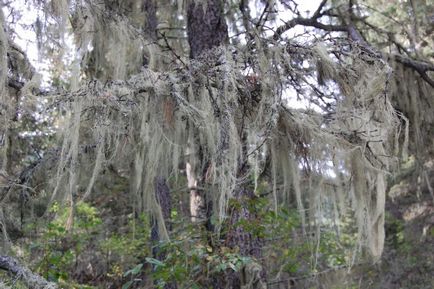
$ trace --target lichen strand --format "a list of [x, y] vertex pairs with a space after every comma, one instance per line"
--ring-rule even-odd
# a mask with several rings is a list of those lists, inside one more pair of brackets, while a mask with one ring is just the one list
[[78, 52], [83, 58], [82, 62], [87, 77], [93, 77], [102, 81], [113, 79], [126, 79], [130, 74], [138, 72], [145, 61], [151, 67], [155, 67], [155, 62], [152, 58], [158, 53], [156, 46], [152, 43], [155, 39], [156, 20], [150, 10], [152, 7], [155, 11], [154, 5], [148, 5], [146, 11], [141, 7], [142, 1], [130, 1], [113, 1], [109, 3], [102, 2], [94, 3], [87, 2], [82, 6], [74, 10], [72, 21], [72, 29]]
[[0, 172], [5, 173], [7, 168], [8, 132], [9, 118], [11, 106], [7, 91], [8, 63], [7, 65], [8, 38], [5, 32], [3, 11], [0, 11]]

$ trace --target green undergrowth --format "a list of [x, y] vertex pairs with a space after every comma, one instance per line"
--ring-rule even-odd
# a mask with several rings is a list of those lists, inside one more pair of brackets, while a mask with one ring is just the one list
[[[314, 224], [309, 224], [303, 231], [300, 215], [297, 209], [273, 209], [268, 198], [259, 196], [241, 202], [233, 200], [229, 202], [232, 210], [247, 209], [252, 218], [248, 221], [242, 219], [234, 223], [227, 221], [220, 224], [212, 217], [212, 225], [220, 228], [219, 233], [211, 233], [200, 224], [194, 224], [180, 216], [179, 208], [172, 208], [170, 223], [170, 241], [151, 243], [150, 219], [145, 215], [121, 215], [116, 218], [109, 216], [104, 205], [95, 206], [90, 203], [80, 202], [73, 207], [54, 203], [48, 211], [49, 222], [27, 225], [26, 234], [33, 237], [24, 246], [24, 258], [28, 260], [33, 270], [48, 280], [56, 282], [63, 288], [145, 288], [150, 285], [160, 289], [171, 283], [176, 283], [179, 288], [212, 288], [213, 281], [232, 272], [241, 272], [247, 267], [261, 265], [266, 269], [268, 276], [279, 276], [304, 277], [329, 268], [344, 266], [350, 263], [353, 256], [356, 239], [351, 218], [339, 224], [339, 233], [334, 232], [327, 226], [317, 228]], [[261, 242], [263, 249], [261, 259], [242, 255], [239, 246], [230, 246], [225, 242], [226, 235], [232, 228], [240, 228]]]

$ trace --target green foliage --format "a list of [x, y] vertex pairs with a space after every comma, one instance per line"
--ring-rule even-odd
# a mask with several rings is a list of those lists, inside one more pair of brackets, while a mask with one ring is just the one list
[[33, 224], [28, 226], [28, 233], [33, 235], [41, 228], [38, 237], [32, 239], [32, 243], [27, 245], [29, 258], [33, 259], [35, 270], [50, 281], [58, 282], [63, 288], [92, 288], [74, 282], [75, 274], [80, 274], [77, 267], [82, 260], [86, 260], [88, 254], [95, 256], [105, 256], [104, 264], [108, 264], [106, 275], [108, 280], [116, 284], [127, 278], [133, 277], [142, 268], [138, 266], [123, 274], [127, 269], [150, 254], [150, 246], [149, 239], [150, 233], [149, 220], [143, 213], [138, 219], [131, 215], [127, 217], [128, 222], [113, 232], [106, 232], [102, 221], [101, 214], [96, 207], [84, 202], [80, 202], [73, 208], [54, 203], [49, 210], [52, 220], [45, 224]]
[[[149, 266], [143, 266], [143, 264], [139, 264], [126, 271], [124, 275], [127, 279], [122, 288], [129, 288], [137, 281], [141, 281], [137, 277], [144, 272], [152, 277], [155, 282], [157, 288], [164, 288], [165, 285], [172, 282], [176, 282], [179, 288], [207, 288], [207, 281], [203, 279], [203, 276], [216, 276], [220, 274], [226, 274], [228, 270], [237, 272], [247, 264], [253, 260], [250, 257], [242, 256], [235, 250], [222, 246], [216, 246], [217, 250], [199, 239], [183, 238], [166, 242], [160, 242], [155, 245], [159, 260], [150, 256], [144, 259]], [[194, 227], [189, 227], [190, 233], [190, 237], [197, 233]]]
[[86, 203], [80, 202], [74, 208], [61, 206], [57, 203], [54, 203], [49, 212], [55, 215], [54, 219], [48, 223], [41, 236], [37, 241], [31, 244], [29, 248], [31, 252], [36, 252], [39, 259], [36, 266], [38, 271], [42, 274], [49, 280], [58, 282], [63, 280], [64, 281], [69, 279], [69, 273], [78, 257], [91, 243], [93, 239], [93, 235], [97, 233], [102, 222], [95, 207], [93, 207]]
[[[130, 276], [132, 278], [122, 286], [122, 289], [127, 289], [136, 281], [134, 278], [141, 270], [143, 266], [143, 264], [139, 264], [134, 267], [135, 268], [128, 270], [129, 271], [125, 272], [124, 277], [126, 277]], [[139, 281], [140, 281], [140, 279], [136, 279]]]
[[152, 278], [157, 281], [158, 288], [162, 288], [169, 282], [175, 281], [182, 285], [187, 280], [192, 280], [188, 283], [193, 286], [197, 283], [194, 279], [203, 273], [203, 271], [207, 269], [204, 265], [208, 256], [210, 249], [200, 245], [196, 245], [186, 240], [177, 240], [158, 244], [158, 248], [160, 256], [165, 256], [164, 260], [161, 261], [153, 258], [146, 258], [146, 262], [152, 266]]
[[[339, 237], [336, 233], [325, 230], [321, 234], [318, 242], [315, 237], [306, 240], [306, 236], [300, 232], [301, 222], [300, 216], [296, 209], [289, 209], [280, 208], [276, 211], [270, 209], [271, 205], [269, 199], [261, 197], [257, 197], [242, 202], [234, 200], [230, 200], [229, 204], [233, 210], [245, 208], [254, 216], [249, 221], [241, 220], [232, 225], [242, 228], [253, 236], [270, 242], [270, 247], [266, 246], [263, 253], [270, 262], [267, 268], [271, 274], [279, 271], [288, 273], [292, 275], [301, 275], [310, 274], [320, 270], [348, 264], [352, 257], [351, 253], [356, 243], [356, 236], [353, 229], [354, 225], [348, 220], [340, 225], [341, 229]], [[173, 222], [176, 226], [173, 231], [177, 233], [177, 228], [182, 226], [181, 233], [175, 234], [170, 242], [162, 242], [154, 245], [158, 250], [158, 259], [149, 257], [145, 258], [149, 267], [143, 266], [130, 267], [125, 274], [130, 279], [124, 284], [125, 288], [132, 286], [136, 277], [142, 272], [150, 274], [157, 284], [157, 288], [163, 288], [167, 283], [176, 282], [179, 288], [207, 288], [207, 283], [214, 276], [224, 275], [230, 272], [238, 272], [245, 266], [255, 260], [247, 256], [243, 256], [238, 252], [238, 248], [229, 248], [219, 241], [219, 236], [214, 235], [204, 238], [204, 231], [199, 230], [194, 226], [185, 226], [182, 221]], [[228, 224], [223, 224], [222, 232], [223, 236], [227, 230]], [[212, 248], [209, 244], [210, 239], [214, 240]], [[205, 281], [202, 276], [207, 276]], [[172, 217], [178, 216], [174, 213]]]
[[[300, 275], [310, 274], [320, 270], [345, 265], [350, 263], [354, 249], [356, 245], [357, 237], [352, 219], [345, 217], [334, 227], [340, 227], [339, 234], [328, 226], [317, 228], [313, 225], [311, 229], [310, 237], [306, 236], [301, 230], [301, 220], [299, 212], [295, 209], [278, 208], [278, 211], [261, 209], [259, 212], [263, 212], [261, 216], [261, 226], [263, 229], [263, 235], [266, 240], [271, 240], [273, 244], [265, 254], [271, 258], [270, 271], [279, 271], [286, 272], [292, 275]], [[259, 200], [260, 206], [266, 207], [270, 206], [265, 199]]]
[[127, 226], [124, 229], [122, 233], [118, 232], [114, 232], [106, 239], [100, 243], [101, 250], [106, 253], [109, 257], [108, 261], [111, 265], [111, 271], [109, 275], [114, 278], [119, 278], [131, 275], [135, 275], [136, 270], [141, 270], [139, 269], [126, 271], [132, 265], [143, 259], [150, 254], [150, 244], [149, 240], [150, 234], [149, 219], [143, 214], [137, 219], [130, 215]]
[[386, 241], [391, 247], [395, 249], [404, 250], [408, 249], [408, 245], [405, 241], [404, 234], [405, 225], [404, 221], [393, 217], [391, 214], [387, 214], [386, 217]]
[[[76, 284], [71, 274], [80, 254], [85, 254], [90, 250], [97, 251], [107, 258], [104, 262], [109, 263], [107, 277], [124, 289], [133, 288], [143, 283], [144, 275], [153, 279], [158, 289], [169, 283], [176, 282], [179, 288], [206, 288], [211, 277], [224, 275], [230, 272], [239, 272], [244, 266], [256, 260], [238, 253], [238, 248], [228, 248], [220, 241], [221, 235], [206, 233], [202, 227], [184, 223], [177, 209], [172, 209], [171, 213], [173, 228], [171, 241], [154, 244], [158, 257], [153, 256], [151, 251], [149, 218], [144, 214], [136, 218], [132, 215], [128, 216], [124, 224], [117, 230], [103, 234], [101, 214], [96, 208], [86, 203], [78, 203], [71, 214], [71, 208], [54, 203], [49, 211], [54, 217], [44, 228], [40, 237], [30, 246], [30, 250], [37, 261], [36, 265], [37, 271], [50, 280], [65, 284]], [[355, 234], [350, 230], [351, 222], [340, 224], [341, 232], [339, 239], [334, 232], [322, 231], [319, 242], [308, 240], [300, 232], [301, 220], [297, 210], [280, 208], [276, 211], [271, 209], [270, 200], [265, 197], [255, 197], [243, 203], [231, 200], [230, 205], [235, 209], [246, 208], [254, 217], [247, 221], [241, 220], [234, 225], [263, 240], [271, 240], [271, 247], [264, 247], [264, 254], [270, 262], [267, 268], [271, 274], [279, 270], [293, 275], [308, 274], [318, 270], [347, 264], [350, 257], [349, 251], [355, 243]], [[227, 229], [223, 223], [222, 235]], [[213, 245], [209, 246], [209, 240], [213, 240]], [[78, 285], [73, 288], [85, 288]], [[314, 263], [313, 256], [317, 259]]]

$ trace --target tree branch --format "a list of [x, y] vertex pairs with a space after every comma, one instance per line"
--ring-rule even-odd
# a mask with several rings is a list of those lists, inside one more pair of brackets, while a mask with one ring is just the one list
[[322, 0], [322, 1], [317, 9], [314, 13], [312, 17], [314, 19], [318, 19], [321, 15], [321, 13], [322, 9], [327, 2], [329, 0]]
[[17, 90], [21, 90], [24, 86], [24, 83], [16, 79], [10, 78], [8, 80], [8, 86], [13, 88]]
[[[434, 88], [434, 80], [429, 77], [427, 73], [429, 71], [434, 71], [434, 65], [430, 63], [420, 61], [407, 57], [397, 54], [392, 54], [388, 57], [412, 69], [413, 69], [419, 73], [422, 78], [429, 84]], [[380, 52], [378, 52], [369, 44], [365, 41], [356, 28], [353, 24], [348, 24], [348, 30], [349, 36], [353, 41], [357, 42], [370, 52], [380, 56]]]
[[[331, 32], [347, 32], [350, 39], [358, 43], [362, 46], [369, 52], [381, 58], [382, 54], [364, 39], [354, 24], [350, 21], [350, 23], [346, 24], [346, 21], [342, 21], [347, 25], [333, 25], [324, 24], [318, 21], [323, 15], [321, 11], [328, 0], [323, 0], [311, 18], [306, 18], [298, 17], [291, 20], [279, 27], [277, 29], [273, 36], [273, 40], [278, 40], [282, 34], [291, 29], [297, 25], [301, 25], [320, 29]], [[434, 71], [434, 65], [430, 63], [416, 60], [397, 54], [390, 54], [388, 57], [418, 72], [422, 78], [434, 88], [434, 80], [430, 78], [427, 72], [430, 71]], [[352, 11], [352, 4], [350, 0], [350, 9]]]
[[428, 83], [434, 88], [434, 80], [429, 77], [427, 73], [429, 71], [434, 71], [434, 65], [430, 63], [419, 61], [406, 57], [396, 54], [391, 55], [391, 57], [396, 61], [404, 65], [417, 71], [424, 80]]
[[277, 28], [277, 29], [273, 37], [274, 40], [278, 40], [282, 34], [291, 29], [297, 25], [301, 25], [321, 29], [327, 31], [334, 31], [347, 32], [347, 27], [342, 25], [330, 25], [319, 22], [317, 18], [306, 18], [298, 17], [300, 18], [295, 18], [287, 22], [283, 25]]
[[24, 266], [19, 263], [15, 258], [8, 256], [0, 256], [0, 269], [7, 271], [13, 275], [15, 275], [15, 278], [23, 280], [30, 289], [58, 289], [57, 285], [51, 282], [49, 282], [40, 276], [34, 273], [30, 270]]

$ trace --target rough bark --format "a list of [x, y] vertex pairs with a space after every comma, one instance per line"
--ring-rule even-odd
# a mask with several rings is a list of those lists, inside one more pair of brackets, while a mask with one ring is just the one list
[[142, 9], [146, 12], [146, 22], [144, 26], [144, 30], [147, 36], [151, 39], [155, 41], [157, 38], [157, 33], [158, 19], [156, 14], [157, 8], [156, 1], [154, 0], [144, 0], [143, 3]]
[[[231, 208], [229, 224], [230, 228], [226, 236], [225, 245], [230, 248], [239, 248], [239, 254], [243, 256], [249, 256], [254, 258], [255, 261], [261, 259], [263, 242], [260, 238], [247, 230], [242, 225], [238, 224], [242, 221], [254, 222], [257, 217], [254, 211], [249, 206], [252, 200], [256, 197], [251, 190], [241, 187], [234, 192], [233, 198], [237, 204]], [[236, 275], [232, 273], [227, 274], [226, 280], [227, 286], [233, 286], [230, 288], [266, 288], [265, 273], [261, 265], [253, 261], [249, 266], [245, 266], [240, 273]]]
[[205, 51], [210, 49], [228, 43], [228, 29], [224, 18], [223, 11], [222, 2], [217, 0], [207, 1], [206, 8], [201, 4], [193, 3], [196, 1], [190, 1], [187, 11], [187, 22], [188, 40], [190, 47], [190, 57], [194, 59], [201, 55]]
[[[167, 229], [171, 230], [170, 229], [170, 225], [168, 221], [170, 220], [171, 202], [170, 190], [166, 182], [165, 178], [161, 177], [157, 177], [155, 180], [155, 193], [156, 199], [161, 209], [162, 215], [166, 225]], [[154, 217], [152, 221], [152, 226], [151, 237], [152, 241], [158, 242], [161, 239], [159, 235], [158, 224], [158, 220]], [[153, 247], [153, 254], [158, 257], [158, 248]]]

